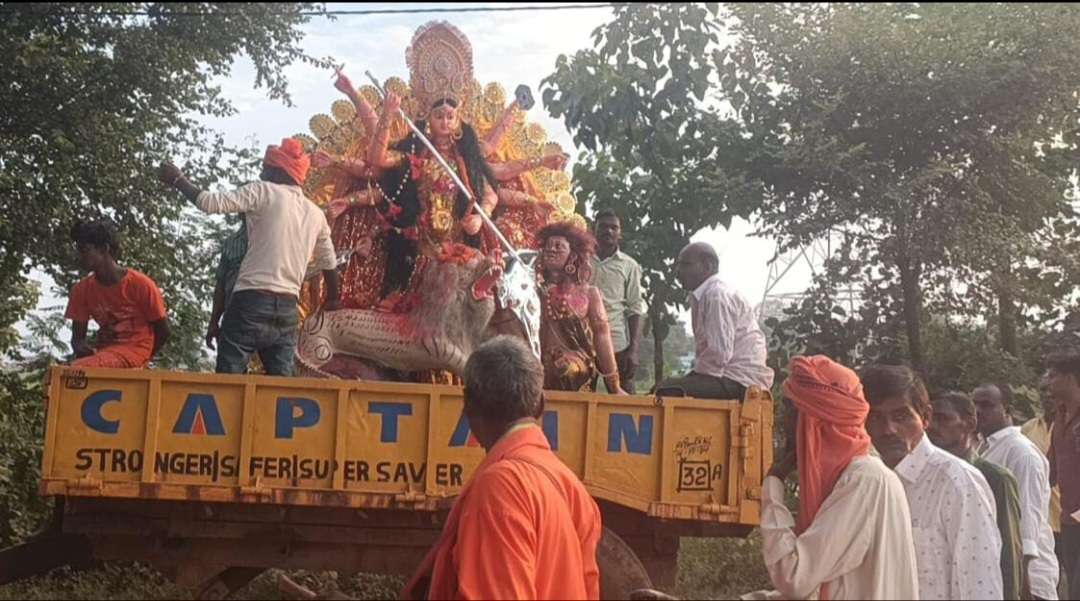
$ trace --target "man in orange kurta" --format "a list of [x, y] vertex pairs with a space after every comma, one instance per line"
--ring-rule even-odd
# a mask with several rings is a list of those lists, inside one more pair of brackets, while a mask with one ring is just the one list
[[543, 369], [522, 341], [503, 335], [481, 346], [470, 358], [465, 369], [464, 413], [472, 431], [488, 454], [464, 488], [451, 511], [440, 538], [402, 593], [402, 598], [455, 599], [599, 599], [599, 576], [595, 553], [602, 531], [599, 509], [578, 478], [553, 453], [538, 423], [544, 407], [542, 391]]

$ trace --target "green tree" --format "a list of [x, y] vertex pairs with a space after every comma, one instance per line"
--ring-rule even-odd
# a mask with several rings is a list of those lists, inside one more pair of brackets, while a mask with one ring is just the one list
[[673, 309], [686, 301], [675, 279], [672, 264], [678, 252], [700, 229], [717, 226], [727, 227], [735, 216], [748, 217], [762, 202], [760, 185], [741, 176], [760, 153], [757, 146], [745, 138], [740, 123], [726, 117], [722, 106], [710, 94], [719, 82], [711, 56], [721, 43], [717, 4], [618, 4], [613, 21], [593, 31], [594, 48], [559, 57], [554, 73], [543, 81], [543, 100], [551, 115], [564, 121], [579, 146], [585, 148], [573, 171], [579, 202], [588, 207], [614, 209], [622, 216], [626, 251], [638, 259], [643, 269], [650, 309], [649, 320], [654, 337], [655, 375], [663, 374], [663, 342], [674, 323]]
[[636, 375], [639, 391], [647, 390], [654, 383], [668, 377], [683, 375], [678, 361], [682, 358], [694, 355], [694, 339], [688, 332], [686, 322], [676, 316], [676, 321], [669, 329], [668, 334], [662, 344], [665, 357], [671, 360], [664, 362], [664, 372], [658, 376], [654, 373], [655, 365], [655, 343], [652, 331], [651, 322], [647, 322], [642, 336], [641, 357], [641, 365]]
[[155, 179], [154, 169], [163, 159], [191, 157], [186, 171], [202, 182], [236, 181], [253, 158], [250, 150], [227, 148], [221, 135], [198, 123], [197, 116], [235, 116], [236, 110], [213, 81], [228, 74], [235, 59], [246, 55], [256, 67], [255, 86], [266, 88], [270, 97], [289, 102], [284, 67], [298, 60], [318, 63], [302, 51], [300, 28], [315, 5], [300, 3], [41, 3], [17, 4], [0, 2], [0, 79], [8, 83], [0, 87], [0, 238], [0, 352], [11, 351], [16, 340], [4, 334], [36, 303], [37, 293], [28, 287], [30, 270], [41, 269], [66, 290], [76, 279], [77, 262], [67, 232], [76, 219], [107, 217], [118, 223], [124, 237], [122, 262], [147, 273], [163, 289], [175, 332], [162, 361], [163, 366], [195, 368], [206, 357], [201, 345], [210, 293], [214, 229], [177, 195], [166, 192]]
[[1064, 275], [1065, 262], [1044, 256], [1046, 236], [1064, 237], [1046, 225], [1072, 216], [1065, 194], [1076, 164], [1080, 111], [1077, 96], [1080, 9], [1070, 4], [1037, 5], [985, 4], [974, 10], [965, 4], [732, 4], [734, 43], [716, 56], [724, 92], [761, 146], [770, 159], [757, 163], [752, 175], [769, 184], [761, 216], [764, 231], [791, 248], [833, 232], [844, 241], [816, 292], [825, 306], [806, 306], [802, 316], [831, 314], [830, 289], [853, 282], [862, 284], [869, 313], [861, 322], [876, 334], [880, 329], [905, 341], [904, 357], [925, 374], [929, 370], [924, 329], [928, 315], [962, 319], [988, 319], [1000, 347], [1012, 356], [1020, 352], [1018, 331], [1047, 316], [1047, 285], [1059, 289], [1076, 275]]

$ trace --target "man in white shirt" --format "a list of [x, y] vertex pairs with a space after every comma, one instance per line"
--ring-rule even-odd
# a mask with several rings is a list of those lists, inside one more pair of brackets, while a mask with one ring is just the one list
[[[789, 378], [784, 382], [786, 447], [764, 481], [761, 528], [764, 558], [772, 581], [783, 599], [825, 598], [832, 599], [917, 599], [919, 592], [918, 572], [909, 510], [904, 488], [897, 475], [869, 453], [871, 439], [863, 427], [869, 408], [855, 373], [823, 356], [793, 358], [789, 368]], [[797, 464], [800, 488], [799, 521], [795, 520], [784, 502], [784, 481]]]
[[987, 481], [973, 466], [932, 444], [925, 432], [930, 423], [932, 411], [925, 385], [912, 370], [901, 366], [871, 365], [859, 374], [870, 409], [866, 426], [875, 447], [885, 464], [895, 471], [904, 485], [910, 510], [918, 566], [920, 599], [1001, 599], [1003, 594], [1002, 574], [999, 568], [1001, 540], [996, 521], [995, 501]]
[[286, 138], [280, 146], [270, 146], [266, 152], [260, 181], [243, 186], [234, 191], [214, 193], [202, 191], [188, 181], [174, 165], [165, 162], [158, 171], [161, 181], [178, 189], [199, 208], [208, 213], [244, 213], [248, 236], [248, 244], [225, 316], [218, 342], [217, 373], [244, 373], [253, 353], [258, 352], [267, 374], [289, 376], [294, 370], [299, 318], [297, 304], [309, 261], [314, 256], [315, 266], [322, 271], [326, 286], [326, 311], [338, 307], [338, 281], [335, 255], [326, 218], [321, 210], [306, 198], [301, 187], [306, 178], [310, 160], [297, 139]]
[[1011, 470], [1017, 481], [1021, 505], [1020, 530], [1026, 577], [1022, 599], [1057, 599], [1057, 587], [1059, 576], [1059, 567], [1054, 551], [1054, 540], [1047, 514], [1050, 504], [1049, 461], [1036, 445], [1021, 433], [1020, 427], [1014, 426], [1008, 412], [1011, 401], [1011, 393], [1006, 386], [987, 384], [974, 389], [973, 400], [977, 413], [977, 429], [983, 440], [978, 452], [981, 458]]
[[679, 282], [690, 294], [693, 336], [695, 341], [695, 362], [693, 370], [683, 377], [665, 380], [657, 386], [656, 394], [682, 395], [700, 398], [742, 400], [748, 387], [752, 385], [769, 391], [773, 382], [773, 370], [766, 365], [767, 344], [751, 305], [746, 298], [719, 278], [719, 258], [712, 246], [705, 243], [692, 243], [681, 250], [675, 266]]

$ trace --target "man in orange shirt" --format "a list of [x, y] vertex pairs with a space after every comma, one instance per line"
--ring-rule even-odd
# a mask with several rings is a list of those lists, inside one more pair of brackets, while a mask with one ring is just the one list
[[463, 489], [448, 518], [441, 536], [403, 592], [401, 598], [454, 599], [599, 599], [599, 576], [595, 553], [602, 531], [599, 509], [578, 478], [554, 455], [537, 421], [544, 411], [542, 366], [525, 344], [515, 338], [500, 336], [479, 347], [470, 357], [465, 368], [464, 414], [474, 435], [488, 454]]
[[[65, 317], [72, 320], [72, 347], [76, 358], [71, 365], [83, 367], [144, 368], [170, 336], [163, 297], [156, 284], [145, 274], [117, 264], [116, 257], [119, 253], [119, 244], [113, 227], [105, 222], [77, 223], [72, 229], [71, 238], [76, 244], [82, 269], [92, 272], [72, 288]], [[91, 347], [87, 341], [88, 322], [91, 318], [98, 324], [97, 348]]]

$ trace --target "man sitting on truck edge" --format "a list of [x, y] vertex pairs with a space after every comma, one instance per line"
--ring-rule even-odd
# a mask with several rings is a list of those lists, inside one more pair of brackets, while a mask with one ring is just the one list
[[667, 379], [659, 384], [656, 390], [657, 394], [713, 399], [743, 400], [748, 387], [755, 386], [768, 391], [772, 386], [774, 373], [766, 364], [767, 345], [752, 306], [744, 296], [719, 277], [719, 257], [711, 245], [699, 242], [687, 245], [679, 254], [675, 267], [680, 284], [689, 292], [695, 348], [694, 370], [682, 377]]
[[272, 145], [267, 149], [259, 182], [251, 183], [229, 192], [203, 192], [195, 186], [171, 163], [163, 163], [158, 171], [161, 181], [178, 189], [199, 208], [208, 213], [244, 213], [247, 227], [248, 244], [218, 338], [217, 373], [245, 373], [252, 353], [258, 352], [268, 375], [293, 375], [299, 322], [298, 299], [310, 259], [314, 254], [316, 267], [322, 271], [327, 290], [325, 310], [338, 308], [338, 283], [335, 254], [328, 225], [322, 211], [304, 195], [302, 188], [311, 160], [297, 140], [286, 137], [280, 146]]
[[543, 369], [531, 350], [518, 338], [499, 336], [479, 347], [468, 359], [464, 373], [464, 417], [487, 455], [462, 490], [449, 515], [439, 539], [401, 594], [404, 599], [599, 599], [599, 576], [596, 553], [602, 530], [599, 508], [578, 478], [556, 457], [538, 423], [544, 410]]
[[[81, 267], [91, 273], [72, 288], [64, 317], [72, 320], [72, 347], [76, 358], [71, 365], [83, 367], [143, 368], [168, 340], [169, 330], [165, 304], [161, 292], [153, 280], [137, 270], [121, 267], [116, 260], [120, 252], [120, 244], [114, 226], [104, 221], [77, 223], [71, 230], [71, 238], [75, 242]], [[99, 325], [95, 349], [87, 341], [88, 323], [91, 318]]]

